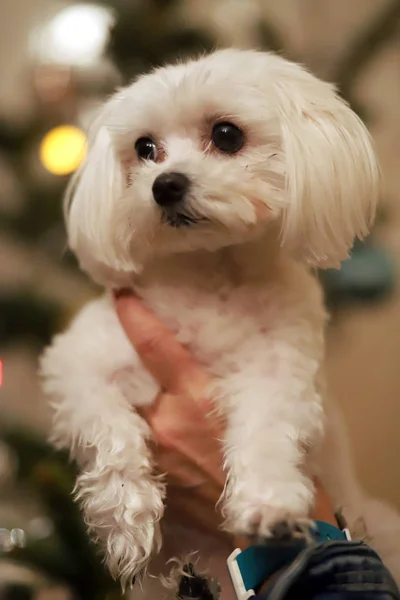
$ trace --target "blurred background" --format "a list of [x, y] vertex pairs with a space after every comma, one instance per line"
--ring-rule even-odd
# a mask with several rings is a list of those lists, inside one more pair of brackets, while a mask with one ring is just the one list
[[120, 598], [118, 589], [111, 583], [83, 530], [79, 514], [69, 499], [75, 470], [62, 455], [54, 455], [46, 444], [50, 413], [41, 394], [36, 373], [38, 354], [54, 333], [62, 329], [85, 302], [99, 292], [81, 275], [66, 248], [61, 202], [68, 179], [84, 157], [86, 129], [101, 101], [117, 87], [150, 67], [176, 57], [225, 46], [271, 49], [304, 63], [320, 77], [337, 83], [341, 93], [365, 121], [374, 137], [383, 172], [382, 209], [372, 235], [365, 243], [357, 244], [341, 271], [320, 274], [333, 315], [328, 333], [328, 368], [332, 387], [344, 411], [349, 426], [358, 473], [368, 491], [400, 508], [400, 363], [400, 296], [398, 282], [400, 257], [400, 0], [167, 0], [115, 0], [93, 3], [58, 3], [53, 0], [2, 0], [0, 4], [0, 356], [1, 360], [0, 415], [0, 598]]

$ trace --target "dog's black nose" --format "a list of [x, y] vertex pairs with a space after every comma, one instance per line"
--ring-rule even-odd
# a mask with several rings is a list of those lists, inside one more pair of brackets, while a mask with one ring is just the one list
[[160, 174], [156, 179], [153, 184], [152, 190], [154, 198], [157, 204], [164, 207], [170, 206], [178, 203], [183, 200], [186, 193], [189, 187], [190, 182], [187, 176], [181, 173], [174, 172]]

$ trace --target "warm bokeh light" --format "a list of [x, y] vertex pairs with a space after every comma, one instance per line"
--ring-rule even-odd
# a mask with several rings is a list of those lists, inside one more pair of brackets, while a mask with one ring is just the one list
[[58, 175], [67, 175], [75, 171], [84, 159], [86, 150], [86, 137], [83, 131], [74, 126], [64, 125], [55, 128], [49, 131], [42, 140], [40, 148], [40, 159], [44, 167], [53, 174]]

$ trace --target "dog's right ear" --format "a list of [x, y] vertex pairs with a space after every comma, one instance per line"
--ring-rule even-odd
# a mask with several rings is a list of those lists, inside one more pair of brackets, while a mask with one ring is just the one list
[[112, 140], [112, 135], [107, 126], [107, 118], [115, 104], [115, 96], [104, 107], [89, 132], [88, 146], [86, 158], [72, 180], [65, 199], [64, 210], [70, 248], [77, 256], [84, 270], [92, 271], [91, 265], [97, 264], [123, 271], [125, 263], [122, 250], [115, 247], [115, 240], [113, 236], [115, 221], [113, 207], [124, 192], [124, 178], [122, 166]]

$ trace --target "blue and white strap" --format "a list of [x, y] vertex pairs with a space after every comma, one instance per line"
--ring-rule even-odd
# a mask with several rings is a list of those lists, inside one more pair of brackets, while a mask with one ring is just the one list
[[[242, 551], [238, 549], [234, 550], [228, 558], [227, 565], [234, 589], [238, 600], [246, 600], [256, 594], [256, 590], [272, 575], [285, 565], [290, 564], [305, 547], [305, 542], [301, 540], [293, 542], [289, 544], [271, 539], [262, 545], [253, 545]], [[316, 543], [338, 540], [352, 540], [348, 529], [341, 530], [334, 526], [322, 521], [315, 521], [315, 527], [310, 530], [311, 536]]]

